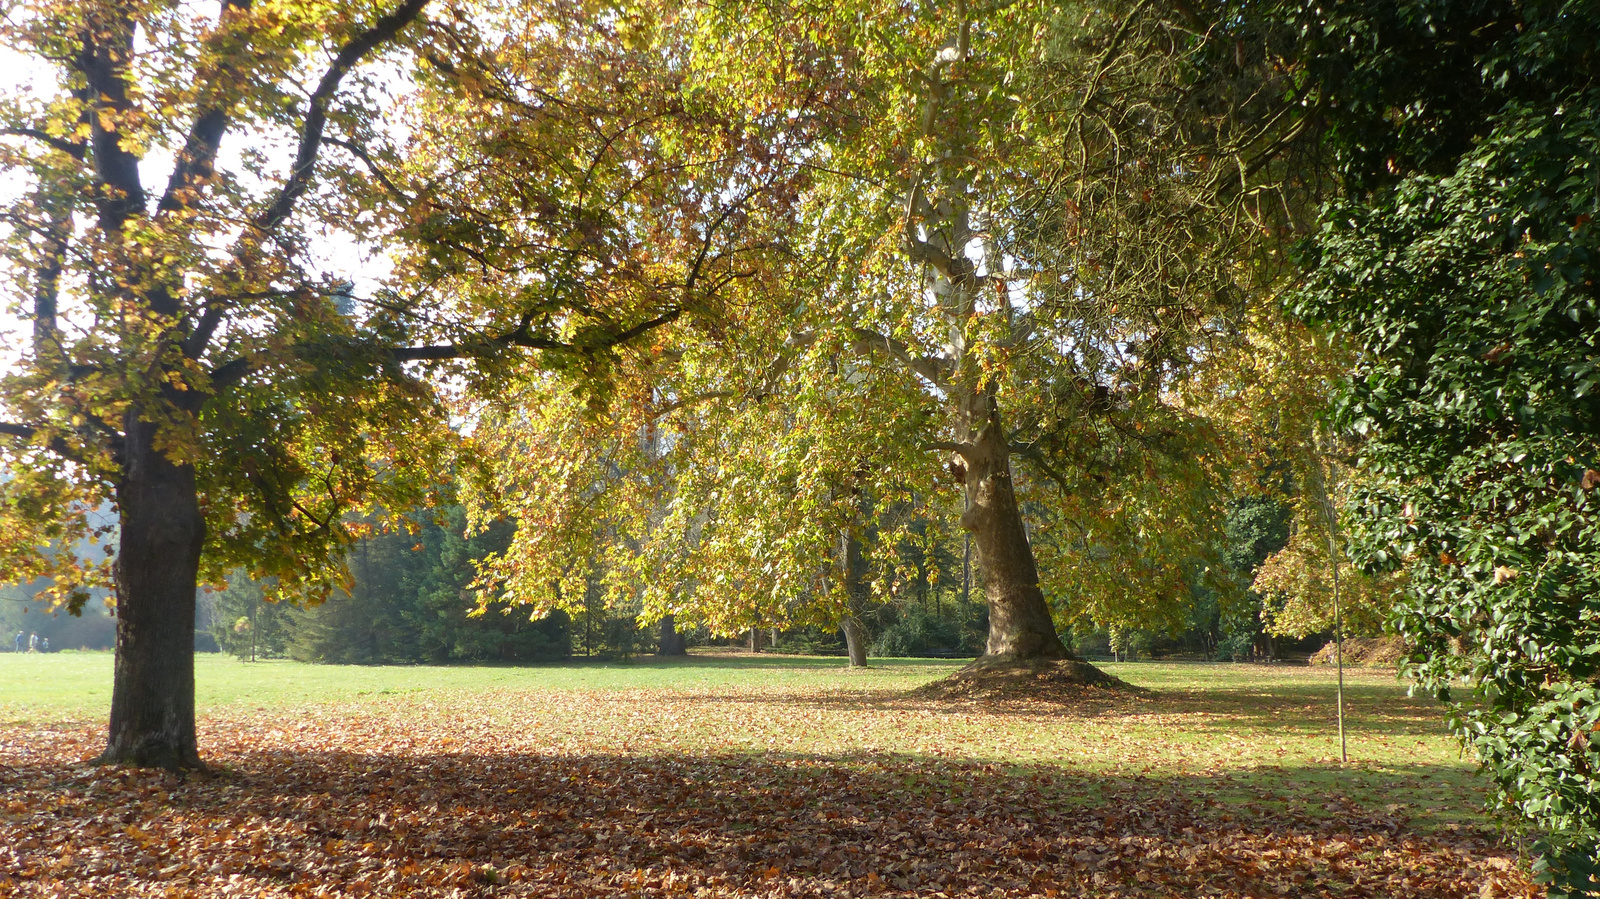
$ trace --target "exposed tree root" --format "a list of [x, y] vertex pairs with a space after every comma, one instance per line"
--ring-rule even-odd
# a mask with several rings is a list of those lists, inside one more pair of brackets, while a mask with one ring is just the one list
[[1145, 691], [1107, 673], [1084, 661], [1075, 659], [1021, 659], [1011, 656], [983, 656], [949, 676], [917, 688], [912, 694], [924, 698], [974, 700], [1015, 699], [1072, 700], [1082, 698], [1087, 691], [1103, 695], [1108, 691], [1140, 693]]

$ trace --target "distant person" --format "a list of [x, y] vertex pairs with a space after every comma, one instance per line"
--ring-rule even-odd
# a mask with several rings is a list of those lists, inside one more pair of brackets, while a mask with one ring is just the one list
[[25, 639], [25, 634], [23, 631], [19, 630], [14, 639], [14, 651], [18, 653], [23, 652]]
[[35, 652], [39, 651], [40, 639], [36, 633], [29, 634], [29, 652]]
[[50, 651], [50, 647], [48, 637], [41, 638], [41, 651], [47, 653]]

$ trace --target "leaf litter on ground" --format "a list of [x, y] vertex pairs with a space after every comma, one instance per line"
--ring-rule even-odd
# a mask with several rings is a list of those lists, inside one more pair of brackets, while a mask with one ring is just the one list
[[[1488, 897], [1533, 895], [1511, 849], [1482, 823], [1423, 823], [1409, 816], [1418, 806], [1301, 783], [1304, 769], [1230, 759], [1225, 741], [1177, 739], [1195, 715], [1181, 700], [1099, 696], [1074, 704], [1029, 702], [931, 703], [904, 695], [810, 689], [782, 687], [440, 693], [266, 713], [215, 714], [203, 722], [203, 752], [216, 770], [186, 777], [89, 765], [103, 735], [94, 725], [5, 730], [0, 772], [0, 893], [29, 897], [698, 896]], [[1074, 728], [1098, 743], [1071, 764], [1018, 752], [1051, 728]]]

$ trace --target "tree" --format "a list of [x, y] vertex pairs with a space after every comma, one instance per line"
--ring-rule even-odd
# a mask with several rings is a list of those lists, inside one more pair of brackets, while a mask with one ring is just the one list
[[1600, 307], [1594, 287], [1600, 243], [1594, 224], [1600, 181], [1600, 80], [1595, 67], [1600, 21], [1592, 4], [1481, 3], [1349, 4], [1326, 16], [1307, 16], [1304, 70], [1318, 84], [1333, 151], [1347, 186], [1344, 198], [1329, 205], [1305, 258], [1309, 278], [1295, 300], [1302, 315], [1350, 335], [1361, 354], [1337, 404], [1338, 422], [1358, 440], [1346, 525], [1352, 556], [1370, 572], [1398, 578], [1396, 626], [1413, 648], [1408, 671], [1450, 705], [1452, 725], [1493, 776], [1501, 802], [1542, 833], [1536, 869], [1555, 895], [1599, 895], [1600, 749], [1600, 534], [1595, 488], [1600, 486]]
[[[595, 570], [603, 575], [607, 604], [629, 605], [648, 596], [647, 617], [681, 615], [729, 634], [788, 621], [782, 608], [729, 602], [718, 610], [694, 605], [694, 585], [731, 585], [753, 598], [757, 582], [734, 561], [753, 534], [713, 536], [718, 514], [770, 533], [797, 522], [805, 505], [775, 516], [726, 501], [715, 511], [699, 500], [733, 469], [749, 470], [742, 451], [766, 443], [771, 430], [721, 428], [705, 411], [734, 396], [732, 383], [717, 384], [719, 373], [737, 372], [752, 386], [772, 360], [763, 353], [775, 332], [764, 320], [774, 281], [798, 271], [789, 246], [801, 207], [794, 199], [815, 173], [805, 162], [845, 98], [826, 57], [794, 53], [793, 66], [751, 65], [734, 77], [776, 79], [795, 92], [742, 94], [696, 69], [714, 35], [695, 33], [704, 20], [676, 14], [670, 6], [638, 2], [622, 13], [572, 7], [559, 26], [507, 24], [519, 40], [475, 71], [476, 90], [465, 98], [441, 95], [436, 127], [441, 155], [471, 147], [468, 196], [492, 197], [527, 190], [525, 173], [548, 158], [554, 114], [521, 98], [548, 95], [564, 84], [581, 114], [566, 120], [590, 152], [576, 166], [545, 169], [551, 194], [576, 198], [573, 207], [518, 218], [517, 259], [528, 265], [569, 265], [563, 255], [540, 259], [539, 250], [578, 238], [609, 249], [606, 264], [685, 270], [692, 288], [717, 293], [720, 321], [672, 321], [644, 344], [606, 358], [611, 389], [601, 395], [576, 389], [563, 372], [534, 374], [475, 411], [474, 441], [495, 464], [492, 479], [468, 501], [478, 522], [509, 516], [520, 525], [513, 546], [486, 565], [490, 589], [541, 609], [584, 602]], [[504, 126], [485, 141], [479, 124], [486, 105]], [[692, 545], [723, 548], [714, 567], [705, 556], [678, 552]], [[803, 38], [802, 19], [780, 26], [783, 39]], [[650, 538], [670, 530], [683, 537], [670, 545]]]
[[[753, 120], [792, 107], [811, 115], [812, 87], [786, 74], [797, 69], [829, 86], [833, 105], [801, 162], [813, 170], [793, 198], [802, 228], [788, 232], [767, 276], [743, 294], [737, 329], [704, 341], [664, 328], [651, 355], [618, 359], [618, 391], [598, 410], [560, 400], [557, 382], [537, 384], [492, 419], [501, 465], [491, 492], [540, 511], [496, 573], [533, 602], [548, 601], [565, 568], [551, 564], [566, 533], [573, 553], [603, 534], [585, 522], [643, 521], [641, 496], [622, 474], [663, 471], [578, 447], [628, 448], [656, 428], [671, 434], [672, 484], [667, 515], [636, 531], [618, 571], [644, 572], [692, 595], [659, 599], [658, 611], [692, 614], [730, 632], [809, 614], [831, 623], [848, 619], [850, 589], [840, 590], [840, 534], [862, 534], [868, 520], [852, 497], [869, 488], [876, 508], [959, 499], [955, 513], [972, 537], [989, 605], [989, 655], [1004, 661], [1064, 658], [1035, 553], [1050, 542], [1058, 584], [1108, 558], [1163, 575], [1174, 590], [1119, 591], [1113, 578], [1080, 577], [1061, 599], [1112, 617], [1181, 603], [1195, 535], [1217, 530], [1225, 467], [1216, 433], [1182, 400], [1180, 387], [1230, 333], [1229, 318], [1249, 301], [1234, 254], [1243, 232], [1276, 222], [1258, 176], [1295, 136], [1276, 131], [1280, 108], [1259, 100], [1274, 58], [1253, 46], [1243, 62], [1200, 90], [1185, 82], [1206, 57], [1231, 59], [1192, 26], [1135, 4], [1105, 16], [1030, 4], [934, 10], [862, 2], [828, 11], [698, 9], [680, 59], [695, 94], [741, 98]], [[1052, 136], [1073, 125], [1085, 152], [1064, 153]], [[504, 451], [521, 443], [538, 446], [534, 464]], [[1033, 535], [1022, 514], [1031, 495], [1041, 511]], [[1255, 87], [1231, 94], [1218, 85], [1233, 79]]]
[[[201, 765], [195, 749], [191, 637], [203, 546], [218, 563], [254, 544], [267, 544], [260, 566], [287, 565], [287, 553], [338, 540], [337, 511], [373, 476], [338, 457], [366, 439], [369, 416], [411, 407], [427, 418], [427, 404], [404, 396], [405, 381], [376, 358], [336, 373], [319, 368], [350, 330], [333, 317], [326, 286], [304, 267], [301, 216], [325, 220], [337, 213], [311, 191], [330, 124], [351, 123], [350, 111], [336, 102], [352, 69], [395, 40], [416, 20], [424, 3], [414, 0], [380, 14], [351, 7], [343, 17], [305, 17], [286, 9], [228, 2], [209, 17], [176, 7], [98, 3], [38, 6], [6, 30], [7, 46], [54, 74], [53, 82], [8, 98], [6, 169], [28, 185], [7, 227], [8, 262], [34, 333], [24, 369], [5, 382], [7, 468], [27, 473], [8, 484], [27, 508], [8, 504], [7, 531], [78, 516], [85, 504], [110, 499], [121, 518], [115, 565], [119, 648], [106, 759], [175, 768]], [[219, 160], [227, 132], [257, 127], [291, 131], [296, 147], [289, 165], [274, 173], [252, 152], [231, 172]], [[289, 96], [324, 45], [335, 51], [303, 103]], [[344, 393], [366, 394], [335, 422], [305, 409]], [[173, 159], [164, 188], [147, 187], [151, 155]]]
[[225, 589], [215, 594], [216, 615], [213, 624], [213, 636], [221, 650], [241, 659], [282, 658], [287, 654], [286, 643], [287, 622], [291, 607], [288, 603], [268, 602], [261, 585], [236, 572], [228, 577]]
[[491, 601], [480, 607], [467, 590], [477, 577], [477, 561], [507, 545], [510, 528], [502, 522], [473, 535], [466, 534], [465, 515], [459, 507], [409, 513], [397, 527], [359, 539], [349, 554], [350, 584], [314, 607], [287, 609], [285, 651], [300, 661], [342, 664], [442, 663], [460, 661], [553, 661], [570, 656], [568, 619], [563, 614], [530, 621], [526, 610]]
[[[412, 83], [459, 83], [451, 59], [482, 50], [458, 9], [427, 22], [423, 0], [318, 7], [226, 0], [212, 13], [181, 3], [39, 2], [11, 11], [3, 43], [42, 74], [4, 100], [0, 164], [23, 187], [3, 226], [14, 313], [33, 325], [29, 349], [0, 392], [5, 480], [0, 543], [8, 576], [54, 575], [68, 605], [81, 604], [85, 586], [115, 581], [118, 649], [106, 761], [176, 768], [200, 766], [194, 728], [191, 640], [196, 586], [237, 568], [287, 594], [317, 599], [345, 580], [340, 553], [365, 527], [345, 514], [430, 506], [453, 464], [449, 418], [420, 366], [457, 364], [451, 373], [491, 379], [495, 360], [513, 361], [537, 352], [574, 371], [599, 372], [608, 347], [638, 339], [705, 298], [669, 275], [599, 263], [582, 247], [567, 254], [568, 267], [525, 277], [518, 290], [497, 263], [493, 221], [471, 214], [448, 171], [408, 167], [396, 144], [428, 111], [405, 98]], [[49, 539], [65, 546], [94, 530], [85, 510], [112, 501], [121, 522], [113, 564], [40, 551]], [[342, 244], [389, 259], [393, 272], [357, 293], [329, 250]], [[463, 288], [467, 272], [482, 289]]]
[[[1375, 636], [1384, 632], [1395, 606], [1396, 578], [1392, 575], [1369, 575], [1351, 563], [1336, 525], [1340, 509], [1348, 508], [1348, 486], [1331, 496], [1317, 496], [1315, 490], [1304, 490], [1295, 499], [1289, 540], [1257, 569], [1251, 587], [1262, 598], [1260, 620], [1264, 630], [1270, 635], [1296, 637], [1333, 632], [1337, 624], [1347, 636]], [[1339, 615], [1334, 615], [1334, 567], [1338, 568]]]

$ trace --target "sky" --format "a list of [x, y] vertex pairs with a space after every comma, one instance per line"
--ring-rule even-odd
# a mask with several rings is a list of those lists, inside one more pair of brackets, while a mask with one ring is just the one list
[[[372, 256], [343, 235], [311, 235], [311, 250], [320, 270], [354, 283], [356, 297], [370, 296], [392, 271], [392, 262], [382, 255]], [[50, 96], [58, 92], [54, 70], [0, 45], [0, 97]], [[218, 168], [241, 171], [241, 149], [265, 150], [282, 166], [293, 158], [294, 146], [285, 136], [232, 131], [226, 134], [219, 155]], [[15, 371], [29, 340], [30, 325], [13, 308], [21, 297], [5, 296], [0, 299], [0, 373]], [[173, 164], [171, 154], [158, 146], [141, 161], [141, 175], [146, 187], [164, 184]], [[15, 173], [0, 169], [0, 206], [9, 205], [25, 187], [24, 181]], [[0, 138], [17, 143], [22, 138]]]

